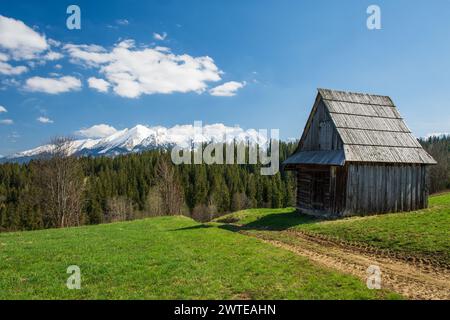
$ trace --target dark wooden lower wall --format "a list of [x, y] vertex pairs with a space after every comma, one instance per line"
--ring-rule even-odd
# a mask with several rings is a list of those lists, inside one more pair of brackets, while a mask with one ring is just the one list
[[347, 167], [322, 165], [305, 165], [296, 167], [297, 173], [297, 206], [298, 210], [304, 213], [325, 217], [341, 217], [345, 209], [347, 172]]
[[324, 168], [303, 168], [298, 171], [297, 180], [297, 203], [298, 207], [308, 210], [325, 210], [329, 208], [330, 198], [330, 171], [328, 167]]
[[358, 215], [390, 212], [409, 211], [420, 209], [428, 206], [428, 182], [427, 167], [423, 165], [358, 164], [348, 164], [348, 171], [346, 191], [346, 202], [344, 215]]

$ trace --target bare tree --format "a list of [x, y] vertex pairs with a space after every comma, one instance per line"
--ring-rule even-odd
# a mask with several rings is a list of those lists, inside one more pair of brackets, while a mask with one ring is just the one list
[[160, 191], [158, 187], [152, 187], [149, 191], [147, 196], [146, 207], [146, 216], [159, 216], [163, 215], [164, 207], [163, 209], [162, 199]]
[[245, 193], [234, 193], [232, 197], [232, 211], [237, 211], [245, 209], [248, 207], [249, 201]]
[[184, 199], [182, 189], [178, 180], [173, 166], [165, 159], [161, 159], [158, 163], [156, 168], [157, 182], [157, 187], [159, 191], [161, 197], [161, 201], [162, 209], [163, 213], [169, 215], [177, 215], [182, 214], [183, 208]]
[[192, 211], [191, 218], [199, 222], [207, 222], [212, 220], [217, 216], [218, 216], [217, 212], [217, 208], [211, 201], [208, 205], [200, 204], [196, 205], [193, 209]]
[[39, 193], [47, 224], [50, 227], [62, 227], [77, 226], [82, 223], [82, 209], [83, 205], [82, 201], [84, 186], [84, 179], [81, 165], [77, 158], [70, 154], [70, 149], [74, 140], [67, 137], [58, 137], [51, 140], [51, 144], [52, 148], [43, 160], [41, 160], [37, 166], [36, 175]]
[[107, 208], [106, 217], [108, 222], [113, 222], [131, 220], [134, 218], [134, 211], [132, 201], [127, 198], [123, 196], [117, 196], [107, 200]]

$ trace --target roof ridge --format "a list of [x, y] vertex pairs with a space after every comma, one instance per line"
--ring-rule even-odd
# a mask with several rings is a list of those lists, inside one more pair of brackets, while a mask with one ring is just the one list
[[[362, 102], [358, 102], [346, 100], [336, 99], [332, 99], [326, 98], [322, 96], [322, 99], [327, 101], [342, 102], [356, 104], [368, 105], [375, 106], [388, 107], [393, 108], [397, 108], [397, 106], [391, 100], [392, 104], [384, 104], [374, 103]], [[387, 98], [391, 99], [390, 98], [389, 96], [377, 96], [380, 97]]]
[[386, 148], [402, 148], [415, 149], [419, 149], [423, 150], [423, 148], [419, 146], [414, 146], [396, 145], [383, 145], [377, 144], [359, 143], [345, 143], [342, 145], [347, 146], [365, 146], [369, 147]]
[[407, 133], [412, 134], [412, 132], [410, 131], [404, 131], [392, 130], [386, 129], [388, 130], [382, 129], [376, 129], [360, 128], [356, 127], [338, 126], [336, 124], [336, 128], [345, 129], [358, 130], [376, 132], [388, 132], [403, 133]]
[[340, 90], [323, 88], [319, 88], [317, 89], [320, 93], [322, 91], [326, 91], [331, 92], [348, 94], [363, 95], [367, 95], [377, 97], [381, 97], [388, 98], [391, 100], [390, 96], [386, 95], [377, 94], [361, 92], [349, 91]]
[[405, 119], [401, 117], [392, 117], [373, 115], [366, 115], [354, 113], [343, 112], [329, 111], [330, 114], [347, 115], [352, 116], [356, 116], [372, 118], [388, 119], [401, 120], [403, 121]]

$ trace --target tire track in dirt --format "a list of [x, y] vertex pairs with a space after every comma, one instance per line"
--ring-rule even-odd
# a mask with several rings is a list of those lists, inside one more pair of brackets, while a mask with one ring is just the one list
[[313, 233], [309, 231], [292, 230], [288, 229], [286, 231], [320, 244], [336, 246], [346, 249], [352, 249], [353, 252], [358, 252], [364, 254], [380, 256], [391, 259], [405, 262], [410, 265], [413, 265], [419, 268], [434, 272], [441, 273], [445, 275], [450, 275], [450, 265], [439, 258], [434, 256], [426, 256], [418, 254], [408, 254], [394, 250], [378, 248], [364, 243], [353, 241], [347, 241], [335, 236], [326, 235], [318, 233]]
[[369, 250], [361, 250], [352, 246], [338, 245], [328, 240], [313, 235], [290, 231], [254, 231], [240, 230], [241, 233], [258, 238], [265, 242], [308, 258], [314, 262], [327, 267], [351, 274], [366, 282], [367, 278], [367, 268], [371, 265], [379, 266], [382, 273], [382, 288], [389, 289], [411, 299], [450, 299], [450, 274], [447, 269], [421, 263], [412, 263], [391, 258], [384, 255], [376, 254]]

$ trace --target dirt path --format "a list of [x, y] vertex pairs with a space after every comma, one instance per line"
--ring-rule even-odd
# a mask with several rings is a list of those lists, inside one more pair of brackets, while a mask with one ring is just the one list
[[377, 265], [381, 270], [381, 286], [399, 293], [410, 299], [450, 299], [450, 273], [448, 269], [432, 265], [428, 265], [422, 261], [404, 261], [377, 254], [368, 250], [360, 250], [351, 246], [339, 245], [327, 240], [310, 234], [288, 231], [250, 231], [240, 230], [244, 234], [256, 237], [275, 246], [286, 249], [299, 255], [304, 256], [321, 265], [354, 275], [365, 282], [367, 281], [367, 268], [371, 265]]

